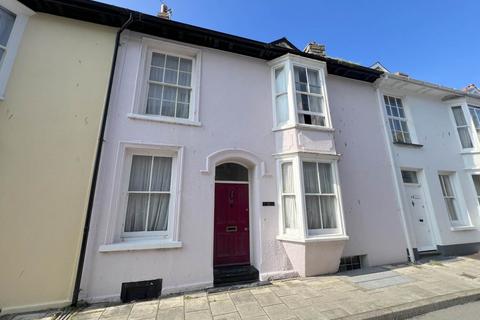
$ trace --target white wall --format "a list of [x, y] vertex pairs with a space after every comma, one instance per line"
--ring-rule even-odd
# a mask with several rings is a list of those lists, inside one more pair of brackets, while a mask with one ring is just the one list
[[350, 238], [345, 247], [343, 256], [367, 255], [366, 262], [371, 266], [389, 263], [406, 261], [406, 242], [401, 223], [401, 218], [395, 192], [390, 162], [388, 157], [386, 141], [384, 136], [375, 88], [371, 84], [330, 75], [327, 79], [327, 84], [330, 101], [332, 119], [335, 130], [335, 142], [337, 151], [341, 156], [339, 163], [339, 170], [343, 199], [343, 204], [347, 233]]

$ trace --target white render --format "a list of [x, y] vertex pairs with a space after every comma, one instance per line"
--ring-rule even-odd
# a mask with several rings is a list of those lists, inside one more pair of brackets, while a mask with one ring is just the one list
[[[119, 300], [121, 283], [163, 278], [163, 294], [212, 287], [213, 279], [214, 191], [216, 165], [227, 162], [239, 163], [249, 169], [250, 225], [250, 263], [259, 270], [261, 280], [299, 275], [306, 276], [337, 272], [340, 257], [362, 256], [363, 266], [371, 266], [408, 261], [407, 249], [413, 254], [416, 243], [408, 213], [399, 168], [415, 168], [424, 170], [428, 195], [424, 199], [432, 215], [431, 223], [437, 245], [480, 242], [479, 232], [471, 230], [478, 224], [478, 204], [472, 181], [466, 180], [467, 170], [474, 171], [475, 153], [460, 154], [459, 145], [449, 108], [451, 101], [444, 102], [440, 99], [448, 93], [432, 96], [419, 89], [420, 93], [399, 91], [388, 87], [388, 81], [379, 80], [376, 84], [329, 75], [324, 62], [288, 54], [269, 62], [236, 54], [149, 37], [128, 31], [123, 34], [116, 69], [95, 199], [80, 298], [89, 301]], [[125, 193], [128, 150], [138, 150], [152, 155], [171, 154], [174, 158], [175, 201], [169, 215], [170, 226], [165, 235], [155, 238], [124, 241], [121, 230], [125, 210], [121, 200]], [[298, 213], [300, 227], [293, 234], [285, 232], [280, 193], [280, 164], [291, 161], [297, 176], [295, 180], [296, 204], [300, 211], [304, 208], [302, 166], [303, 159], [331, 164], [337, 201], [337, 228], [329, 233], [312, 235], [306, 226], [306, 219]], [[190, 119], [173, 119], [139, 115], [143, 97], [142, 79], [145, 75], [146, 49], [152, 46], [170, 52], [187, 55], [195, 59]], [[280, 126], [275, 125], [274, 69], [283, 65], [291, 70], [293, 63], [319, 69], [324, 101], [326, 128], [297, 124], [295, 109], [289, 109], [290, 120]], [[392, 145], [380, 95], [389, 90], [404, 97], [418, 143], [425, 144], [422, 149]], [[457, 171], [461, 187], [461, 197], [472, 223], [461, 231], [451, 230], [435, 172], [443, 170]], [[293, 106], [292, 75], [288, 72], [288, 103]], [[262, 202], [275, 202], [275, 206], [262, 206]], [[431, 114], [435, 114], [435, 122], [428, 121]]]
[[[423, 190], [422, 196], [425, 203], [427, 222], [430, 229], [433, 247], [472, 244], [477, 247], [480, 240], [480, 233], [478, 228], [480, 221], [479, 213], [480, 208], [471, 175], [479, 172], [479, 146], [472, 120], [469, 114], [467, 104], [480, 105], [480, 99], [473, 96], [467, 97], [466, 93], [409, 79], [404, 77], [388, 74], [385, 78], [379, 81], [379, 95], [382, 100], [384, 94], [401, 98], [404, 104], [410, 132], [412, 136], [412, 142], [423, 146], [417, 147], [395, 144], [388, 133], [388, 144], [392, 151], [395, 171], [405, 214], [405, 221], [408, 227], [408, 234], [412, 247], [420, 251], [421, 246], [416, 238], [420, 237], [415, 230], [416, 219], [409, 208], [409, 198], [402, 180], [401, 169], [416, 170]], [[449, 219], [439, 180], [439, 173], [449, 172], [455, 175], [453, 183], [459, 207], [459, 214], [464, 216], [465, 221], [461, 225], [453, 226]], [[470, 127], [470, 134], [475, 147], [467, 151], [462, 149], [451, 107], [462, 106], [467, 121]], [[379, 106], [385, 117], [383, 101]], [[383, 123], [389, 134], [388, 124], [385, 119]]]

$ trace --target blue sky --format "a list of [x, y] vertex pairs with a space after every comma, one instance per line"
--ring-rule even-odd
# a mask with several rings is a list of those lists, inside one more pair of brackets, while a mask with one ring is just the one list
[[[173, 9], [173, 20], [262, 41], [269, 42], [284, 36], [301, 49], [310, 41], [315, 41], [325, 44], [329, 56], [338, 57], [368, 66], [379, 60], [391, 71], [401, 71], [415, 78], [456, 88], [462, 88], [471, 82], [480, 86], [480, 27], [478, 15], [480, 11], [480, 0], [401, 0], [393, 1], [371, 0], [330, 0], [310, 1], [300, 0], [292, 1], [278, 0], [274, 1], [256, 0], [235, 1], [231, 0], [167, 0], [164, 2]], [[154, 15], [158, 12], [161, 0], [101, 0], [104, 2]]]

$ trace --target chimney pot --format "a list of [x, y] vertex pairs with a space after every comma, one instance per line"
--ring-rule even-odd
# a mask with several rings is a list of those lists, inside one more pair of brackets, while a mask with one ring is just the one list
[[157, 15], [159, 17], [165, 19], [170, 20], [171, 18], [172, 11], [166, 4], [162, 3], [160, 9], [160, 10]]
[[313, 41], [314, 42], [307, 43], [309, 44], [305, 47], [304, 52], [320, 56], [326, 56], [326, 52], [325, 45], [323, 45]]

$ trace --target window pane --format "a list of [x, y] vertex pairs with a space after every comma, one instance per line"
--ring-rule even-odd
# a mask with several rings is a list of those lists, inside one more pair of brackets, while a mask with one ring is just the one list
[[480, 175], [472, 175], [472, 177], [474, 184], [477, 195], [478, 196], [480, 196]]
[[188, 88], [191, 84], [191, 74], [189, 73], [183, 72], [179, 72], [178, 84], [182, 86], [187, 86]]
[[177, 78], [178, 72], [175, 70], [165, 69], [165, 73], [164, 82], [167, 83], [173, 84], [177, 84]]
[[10, 34], [14, 24], [15, 16], [14, 14], [5, 9], [0, 7], [0, 45], [5, 46], [7, 45]]
[[180, 102], [185, 103], [189, 103], [190, 101], [190, 89], [186, 89], [180, 88], [178, 90], [178, 95], [177, 100]]
[[286, 78], [286, 72], [284, 67], [279, 68], [275, 69], [275, 92], [278, 93], [282, 93], [287, 91]]
[[318, 174], [317, 167], [316, 163], [310, 162], [303, 162], [303, 166], [304, 182], [305, 193], [319, 193], [318, 178]]
[[149, 194], [129, 194], [127, 208], [125, 224], [124, 231], [126, 232], [145, 231], [146, 222], [145, 222], [147, 210]]
[[412, 183], [416, 184], [418, 183], [417, 172], [415, 171], [406, 170], [402, 170], [401, 173], [403, 182], [406, 183]]
[[474, 123], [476, 129], [478, 129], [480, 126], [479, 120], [477, 116], [477, 114], [475, 110], [475, 108], [471, 107], [470, 106], [469, 110]]
[[282, 192], [285, 193], [294, 193], [294, 188], [293, 171], [293, 167], [291, 162], [285, 162], [287, 163], [283, 163], [281, 167], [282, 171]]
[[446, 197], [452, 197], [454, 196], [453, 189], [451, 184], [450, 177], [447, 175], [442, 175], [440, 176], [440, 180], [441, 182], [443, 195]]
[[459, 107], [452, 107], [453, 114], [456, 122], [457, 126], [463, 126], [467, 124], [461, 107], [457, 106]]
[[297, 93], [296, 97], [297, 97], [297, 107], [300, 111], [301, 110], [309, 111], [309, 96], [305, 94], [301, 94]]
[[149, 189], [150, 177], [152, 157], [148, 156], [144, 156], [134, 155], [132, 158], [131, 173], [130, 171], [129, 191], [148, 191]]
[[152, 66], [150, 70], [150, 77], [149, 79], [153, 81], [163, 82], [163, 76], [164, 70], [163, 68], [159, 68], [155, 67]]
[[217, 166], [216, 169], [215, 180], [220, 181], [248, 181], [248, 169], [241, 165], [234, 163], [225, 163]]
[[394, 107], [391, 107], [392, 112], [392, 116], [399, 117], [399, 115], [398, 108]]
[[330, 194], [334, 193], [331, 165], [327, 163], [320, 163], [318, 164], [320, 177], [321, 191], [324, 194]]
[[170, 194], [151, 194], [150, 199], [150, 205], [148, 217], [148, 227], [147, 231], [166, 231], [168, 226], [168, 217]]
[[155, 53], [156, 52], [152, 53], [152, 58], [151, 65], [154, 66], [163, 68], [165, 65], [165, 54]]
[[322, 102], [320, 97], [313, 96], [309, 96], [309, 103], [310, 111], [315, 112], [322, 113]]
[[283, 201], [282, 206], [283, 204], [284, 218], [284, 222], [285, 228], [297, 229], [296, 212], [296, 207], [295, 196], [283, 196]]
[[152, 83], [149, 85], [148, 96], [149, 97], [159, 99], [163, 98], [162, 97], [162, 95], [163, 85], [153, 84]]
[[320, 198], [321, 204], [321, 210], [322, 214], [323, 228], [336, 228], [335, 203], [335, 197], [333, 196], [323, 196]]
[[296, 90], [305, 92], [309, 91], [307, 89], [307, 82], [306, 69], [304, 68], [298, 67], [294, 67], [294, 72], [295, 80]]
[[308, 77], [310, 92], [319, 94], [320, 92], [320, 85], [319, 72], [316, 70], [308, 69]]
[[1, 48], [0, 49], [0, 63], [1, 63], [5, 50]]
[[192, 60], [181, 58], [180, 61], [180, 66], [179, 70], [185, 72], [191, 73], [192, 71]]
[[166, 68], [171, 69], [177, 71], [179, 68], [179, 58], [177, 57], [171, 56], [167, 56], [166, 63]]
[[319, 116], [303, 114], [299, 114], [298, 116], [299, 120], [300, 123], [316, 125], [321, 126], [325, 126], [325, 119], [323, 116]]
[[187, 104], [178, 102], [177, 104], [176, 111], [176, 115], [174, 115], [178, 118], [188, 119], [189, 117], [189, 105]]
[[283, 94], [276, 97], [276, 117], [277, 125], [279, 125], [288, 121], [289, 120], [288, 99], [287, 94]]
[[171, 180], [172, 158], [164, 157], [154, 157], [152, 175], [152, 184], [151, 191], [169, 191], [170, 189]]
[[152, 99], [148, 99], [147, 103], [146, 114], [158, 115], [160, 114], [161, 106], [161, 100]]
[[310, 196], [306, 195], [305, 197], [305, 201], [307, 214], [307, 219], [308, 229], [321, 229], [322, 227], [321, 217], [320, 210], [320, 197], [318, 196]]
[[473, 148], [473, 144], [471, 140], [470, 134], [468, 128], [469, 127], [459, 127], [457, 130], [459, 135], [462, 147], [463, 148]]
[[459, 220], [456, 212], [455, 202], [455, 199], [451, 198], [447, 198], [445, 199], [449, 216], [450, 220], [455, 221]]

